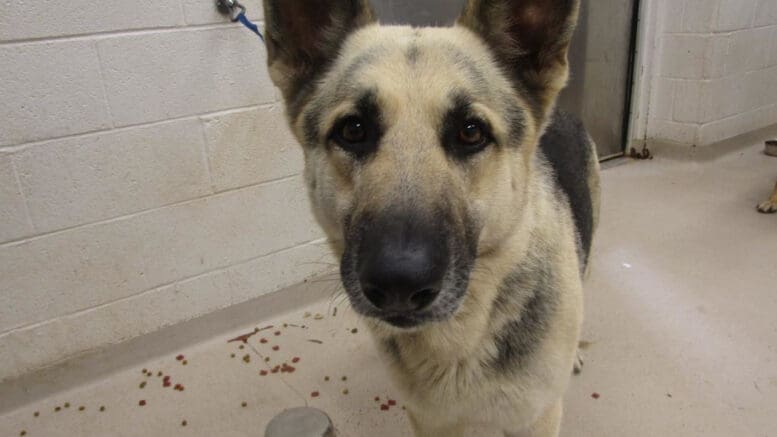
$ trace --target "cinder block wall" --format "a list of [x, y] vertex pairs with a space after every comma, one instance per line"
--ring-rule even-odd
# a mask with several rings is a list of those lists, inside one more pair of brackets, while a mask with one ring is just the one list
[[[278, 94], [266, 76], [265, 53], [256, 36], [216, 14], [212, 0], [108, 0], [97, 3], [78, 0], [49, 2], [19, 0], [0, 3], [0, 380], [12, 378], [95, 348], [119, 342], [281, 289], [327, 270], [328, 250], [310, 213], [302, 180], [302, 153], [286, 127]], [[254, 19], [261, 20], [261, 0], [245, 1]]]
[[647, 133], [648, 139], [667, 141], [688, 145], [706, 146], [745, 133], [777, 123], [777, 0], [651, 0], [661, 2], [658, 15], [659, 19], [652, 94], [651, 93]]

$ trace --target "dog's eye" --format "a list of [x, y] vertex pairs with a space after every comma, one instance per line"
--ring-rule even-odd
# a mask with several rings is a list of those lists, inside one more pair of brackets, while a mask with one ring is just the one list
[[359, 157], [366, 155], [376, 148], [378, 137], [378, 131], [374, 124], [362, 118], [355, 116], [350, 116], [342, 120], [335, 125], [330, 138], [335, 143], [342, 149]]
[[367, 129], [365, 123], [360, 119], [356, 117], [349, 117], [341, 123], [338, 134], [341, 139], [348, 143], [361, 143], [365, 141], [367, 137]]
[[459, 131], [458, 138], [459, 142], [464, 145], [473, 147], [482, 146], [486, 139], [485, 130], [480, 122], [469, 120], [471, 121], [466, 121]]

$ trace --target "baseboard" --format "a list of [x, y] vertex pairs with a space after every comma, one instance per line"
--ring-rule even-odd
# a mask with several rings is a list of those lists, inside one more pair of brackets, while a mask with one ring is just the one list
[[707, 146], [699, 146], [676, 143], [660, 140], [648, 140], [648, 146], [654, 156], [664, 158], [685, 161], [710, 161], [738, 151], [769, 139], [777, 139], [777, 123], [770, 126], [750, 132]]

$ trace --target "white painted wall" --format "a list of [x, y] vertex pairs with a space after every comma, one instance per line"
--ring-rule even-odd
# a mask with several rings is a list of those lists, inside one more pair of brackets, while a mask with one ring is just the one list
[[643, 13], [644, 37], [640, 45], [642, 83], [638, 90], [642, 103], [636, 110], [638, 122], [633, 132], [633, 138], [690, 145], [704, 146], [777, 123], [777, 0], [646, 0]]
[[[328, 250], [310, 213], [301, 178], [302, 153], [286, 127], [278, 94], [266, 76], [265, 51], [254, 34], [216, 14], [212, 0], [131, 1], [108, 0], [97, 3], [78, 0], [49, 2], [18, 0], [0, 3], [0, 380], [11, 378], [95, 348], [119, 342], [281, 289], [329, 269]], [[245, 1], [253, 18], [261, 19], [261, 0]]]

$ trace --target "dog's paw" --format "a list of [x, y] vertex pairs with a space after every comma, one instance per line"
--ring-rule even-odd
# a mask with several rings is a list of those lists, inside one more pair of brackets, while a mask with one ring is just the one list
[[573, 368], [573, 372], [576, 376], [577, 375], [581, 374], [583, 369], [584, 363], [582, 353], [583, 352], [578, 349], [575, 360]]
[[758, 210], [759, 212], [768, 214], [777, 213], [777, 202], [769, 201], [765, 201], [758, 206]]

